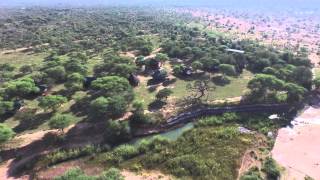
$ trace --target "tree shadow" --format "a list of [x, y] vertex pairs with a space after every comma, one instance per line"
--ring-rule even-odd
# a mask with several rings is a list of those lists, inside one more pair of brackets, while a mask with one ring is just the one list
[[156, 100], [154, 101], [148, 105], [148, 110], [151, 111], [156, 111], [162, 109], [165, 104], [166, 106], [166, 103], [162, 101], [158, 100]]
[[91, 97], [85, 97], [75, 102], [75, 104], [73, 104], [70, 108], [70, 110], [75, 116], [80, 117], [87, 116], [85, 115], [89, 114], [90, 109], [89, 106], [92, 99]]
[[30, 118], [21, 120], [19, 124], [13, 129], [16, 133], [20, 133], [27, 130], [32, 130], [36, 129], [41, 125], [45, 123], [53, 114], [53, 112], [49, 112], [51, 113], [45, 113], [37, 114]]

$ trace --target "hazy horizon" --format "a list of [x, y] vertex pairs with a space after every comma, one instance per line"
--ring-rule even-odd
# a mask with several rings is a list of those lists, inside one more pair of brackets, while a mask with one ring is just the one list
[[134, 5], [143, 6], [143, 5], [148, 6], [152, 5], [157, 6], [199, 6], [212, 7], [235, 8], [288, 8], [315, 9], [319, 9], [320, 6], [320, 2], [316, 0], [224, 0], [223, 2], [218, 0], [155, 0], [89, 0], [28, 0], [9, 0], [11, 1], [0, 2], [0, 7], [12, 7], [45, 6], [77, 6], [75, 7], [83, 6], [96, 6], [100, 5], [109, 6], [126, 5], [130, 6]]

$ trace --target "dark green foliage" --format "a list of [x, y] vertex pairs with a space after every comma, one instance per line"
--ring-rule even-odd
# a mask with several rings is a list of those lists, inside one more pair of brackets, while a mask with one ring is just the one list
[[90, 105], [91, 112], [94, 117], [100, 117], [113, 118], [118, 117], [122, 115], [126, 112], [127, 105], [127, 101], [121, 96], [114, 96], [109, 98], [101, 97], [100, 97], [92, 101]]
[[44, 71], [47, 75], [50, 78], [55, 80], [55, 82], [61, 82], [65, 80], [66, 76], [66, 72], [64, 67], [62, 66], [57, 66], [49, 68]]
[[196, 123], [196, 127], [214, 126], [222, 125], [228, 123], [233, 123], [241, 119], [241, 117], [234, 113], [225, 113], [221, 116], [214, 116], [206, 118], [201, 119]]
[[33, 66], [31, 65], [24, 65], [20, 67], [19, 71], [24, 74], [27, 74], [32, 72], [33, 70]]
[[70, 74], [67, 78], [67, 82], [65, 83], [65, 87], [66, 87], [68, 91], [72, 92], [77, 91], [82, 89], [83, 85], [84, 78], [81, 74], [77, 73], [72, 73], [74, 74]]
[[83, 171], [81, 169], [77, 168], [73, 168], [73, 169], [68, 170], [64, 175], [54, 178], [54, 180], [94, 180], [98, 179], [96, 177], [92, 177], [85, 175]]
[[263, 178], [261, 176], [259, 169], [256, 167], [252, 167], [254, 168], [250, 168], [248, 172], [246, 172], [242, 177], [241, 175], [240, 180], [263, 180]]
[[13, 111], [14, 109], [14, 103], [10, 101], [2, 101], [0, 98], [0, 116]]
[[74, 118], [74, 117], [70, 115], [57, 114], [51, 118], [49, 122], [49, 127], [52, 129], [58, 129], [62, 131], [62, 133], [64, 129], [70, 125]]
[[167, 99], [173, 92], [171, 89], [165, 88], [163, 89], [162, 89], [156, 94], [156, 98], [161, 101], [161, 100], [165, 99], [166, 101]]
[[219, 71], [224, 75], [230, 76], [234, 76], [236, 75], [236, 71], [233, 65], [225, 64], [220, 64], [219, 67]]
[[34, 80], [30, 78], [23, 78], [25, 79], [11, 81], [7, 83], [4, 84], [4, 88], [5, 94], [6, 96], [11, 98], [14, 97], [25, 97], [32, 94], [36, 93], [40, 90], [39, 89], [35, 84]]
[[85, 175], [85, 173], [79, 168], [75, 168], [68, 170], [64, 175], [57, 177], [54, 178], [54, 180], [124, 180], [124, 178], [121, 174], [120, 170], [119, 170], [115, 168], [110, 168], [109, 170], [105, 171], [99, 176], [91, 176]]
[[264, 163], [263, 166], [262, 170], [266, 173], [268, 179], [271, 180], [277, 180], [280, 176], [280, 172], [278, 167], [277, 166], [275, 161], [271, 158], [267, 158]]
[[6, 64], [0, 64], [0, 71], [4, 72], [7, 71], [12, 71], [16, 68], [14, 66], [8, 63], [4, 63]]
[[[127, 78], [133, 73], [136, 71], [136, 67], [133, 60], [127, 57], [115, 56], [117, 55], [110, 54], [106, 54], [104, 58], [104, 63], [96, 65], [94, 68], [94, 72], [96, 76], [100, 77], [107, 76], [118, 76], [122, 77]], [[138, 62], [141, 63], [143, 62]]]
[[117, 121], [108, 121], [106, 127], [105, 134], [105, 138], [106, 142], [113, 144], [120, 144], [120, 143], [128, 141], [131, 137], [131, 130], [129, 125], [127, 121], [121, 121], [123, 122]]
[[46, 96], [39, 99], [39, 107], [43, 108], [44, 110], [48, 110], [50, 109], [54, 111], [58, 110], [56, 109], [58, 108], [63, 104], [67, 102], [67, 98], [60, 95], [48, 95], [50, 96]]
[[15, 134], [11, 128], [10, 128], [6, 125], [2, 123], [0, 123], [0, 144], [4, 143], [11, 139]]
[[97, 91], [102, 95], [105, 96], [109, 96], [109, 97], [117, 95], [122, 96], [128, 101], [132, 101], [133, 99], [133, 90], [129, 83], [127, 79], [121, 77], [115, 76], [108, 76], [100, 78], [92, 82], [92, 88]]
[[125, 179], [124, 176], [123, 177], [119, 169], [115, 168], [110, 168], [110, 169], [102, 173], [98, 178], [98, 180], [123, 180]]

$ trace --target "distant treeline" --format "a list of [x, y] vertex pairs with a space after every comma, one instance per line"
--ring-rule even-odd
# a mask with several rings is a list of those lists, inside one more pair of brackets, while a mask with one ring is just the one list
[[181, 6], [212, 7], [219, 8], [242, 9], [261, 9], [276, 10], [291, 9], [314, 10], [320, 8], [320, 2], [317, 0], [227, 0], [223, 1], [219, 0], [90, 0], [92, 1], [84, 0], [67, 0], [69, 1], [61, 0], [12, 0], [0, 2], [0, 7], [20, 6], [96, 6], [105, 5], [110, 6], [125, 5], [130, 6], [135, 5], [142, 6], [146, 5], [148, 6], [152, 5], [157, 6]]

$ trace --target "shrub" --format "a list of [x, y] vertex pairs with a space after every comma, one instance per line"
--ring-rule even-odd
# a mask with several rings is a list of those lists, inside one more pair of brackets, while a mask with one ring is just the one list
[[124, 180], [124, 176], [122, 176], [120, 170], [116, 168], [110, 168], [110, 169], [102, 173], [103, 174], [99, 176], [98, 179], [99, 180]]
[[6, 125], [2, 123], [0, 123], [0, 144], [4, 143], [11, 139], [14, 135], [15, 134], [11, 128]]
[[241, 175], [240, 180], [263, 180], [263, 177], [262, 179], [259, 169], [257, 167], [254, 167], [250, 168], [248, 172], [246, 172], [242, 177]]
[[263, 165], [262, 171], [263, 170], [266, 174], [268, 179], [273, 180], [277, 180], [280, 176], [280, 172], [277, 166], [275, 161], [271, 158], [267, 158]]

